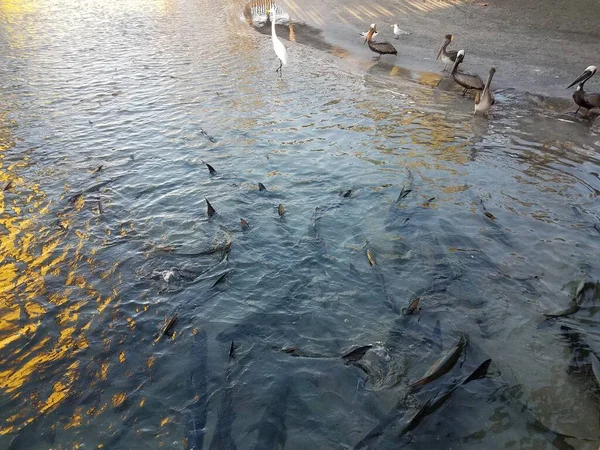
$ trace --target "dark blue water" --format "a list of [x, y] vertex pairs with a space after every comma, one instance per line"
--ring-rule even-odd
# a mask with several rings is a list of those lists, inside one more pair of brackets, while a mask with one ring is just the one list
[[[27, 449], [68, 448], [261, 448], [352, 448], [381, 423], [383, 431], [368, 441], [369, 448], [557, 448], [563, 440], [574, 448], [596, 448], [599, 438], [598, 388], [588, 354], [600, 350], [598, 298], [590, 293], [578, 313], [548, 323], [542, 314], [564, 309], [581, 280], [598, 280], [600, 138], [597, 124], [557, 112], [562, 102], [507, 90], [496, 94], [497, 104], [490, 119], [472, 116], [472, 104], [437, 73], [414, 73], [385, 60], [375, 65], [367, 52], [352, 56], [315, 39], [315, 30], [296, 23], [292, 42], [285, 41], [291, 60], [280, 79], [267, 28], [259, 32], [241, 21], [242, 7], [208, 1], [79, 1], [12, 1], [0, 4], [0, 186], [12, 185], [0, 193], [0, 413], [0, 446]], [[401, 427], [429, 397], [491, 357], [490, 376], [457, 389], [449, 400], [406, 435]], [[408, 387], [461, 338], [468, 338], [467, 350], [450, 373], [407, 397]], [[363, 344], [373, 346], [358, 364], [345, 364], [342, 355]], [[172, 337], [160, 334], [166, 318], [176, 316]], [[409, 316], [400, 312], [419, 296], [421, 310]], [[208, 218], [205, 198], [218, 213]], [[278, 33], [285, 39], [290, 29], [278, 25]], [[211, 177], [204, 161], [217, 170]]]

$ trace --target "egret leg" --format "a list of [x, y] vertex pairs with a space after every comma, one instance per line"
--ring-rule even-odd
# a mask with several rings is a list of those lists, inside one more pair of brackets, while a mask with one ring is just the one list
[[278, 68], [276, 69], [276, 73], [279, 73], [281, 77], [282, 75], [281, 71], [282, 69], [282, 62], [280, 59], [280, 64]]
[[464, 97], [466, 93], [468, 89], [468, 88], [465, 88], [462, 94]]
[[578, 111], [582, 108], [581, 107], [577, 107], [579, 108], [572, 114], [577, 115]]
[[446, 72], [447, 70], [447, 64], [445, 64], [445, 65], [442, 72]]
[[374, 61], [379, 61], [381, 57], [381, 55], [379, 55], [374, 57], [373, 58]]

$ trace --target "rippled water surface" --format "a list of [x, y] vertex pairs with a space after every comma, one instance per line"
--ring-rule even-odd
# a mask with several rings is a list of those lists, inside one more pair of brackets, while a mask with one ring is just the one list
[[[600, 131], [596, 123], [564, 114], [570, 103], [507, 90], [496, 93], [497, 104], [490, 119], [472, 116], [472, 103], [438, 73], [417, 73], [401, 68], [401, 57], [373, 63], [355, 30], [348, 30], [348, 49], [328, 45], [312, 27], [278, 25], [291, 59], [279, 79], [268, 26], [256, 30], [243, 20], [243, 4], [202, 0], [80, 0], [5, 0], [0, 3], [0, 188], [0, 402], [0, 447], [20, 449], [75, 448], [343, 449], [364, 446], [369, 448], [476, 449], [485, 448], [596, 449], [600, 440], [600, 396], [589, 353], [600, 355], [600, 289], [589, 293], [577, 313], [548, 321], [543, 314], [564, 310], [582, 280], [599, 280]], [[404, 426], [426, 401], [491, 357], [489, 376], [463, 385], [408, 433]], [[407, 396], [408, 388], [461, 339], [468, 339], [465, 352], [449, 373]], [[360, 362], [341, 358], [349, 350], [372, 344]], [[418, 296], [421, 309], [410, 316], [401, 313]], [[161, 333], [167, 319], [177, 315], [169, 336]], [[218, 213], [209, 219], [205, 198]], [[211, 177], [204, 161], [217, 170]]]

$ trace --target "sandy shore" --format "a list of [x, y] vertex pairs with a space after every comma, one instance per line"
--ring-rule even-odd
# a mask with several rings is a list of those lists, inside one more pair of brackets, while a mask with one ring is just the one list
[[[293, 19], [302, 21], [323, 31], [323, 37], [329, 42], [358, 57], [368, 60], [371, 54], [355, 32], [367, 30], [370, 23], [378, 23], [379, 39], [392, 41], [399, 52], [396, 61], [391, 56], [388, 62], [413, 70], [440, 71], [442, 66], [435, 58], [444, 35], [450, 33], [456, 36], [450, 48], [467, 50], [464, 70], [476, 72], [484, 77], [490, 67], [497, 67], [494, 83], [497, 89], [511, 88], [549, 96], [569, 98], [573, 91], [564, 89], [589, 65], [600, 65], [600, 2], [596, 0], [574, 0], [570, 1], [552, 0], [497, 0], [455, 1], [433, 0], [384, 0], [376, 2], [351, 0], [303, 0], [297, 3], [293, 0], [280, 0], [281, 4], [289, 11]], [[411, 34], [395, 41], [391, 27], [394, 22]], [[600, 78], [588, 82], [589, 90], [600, 91]]]

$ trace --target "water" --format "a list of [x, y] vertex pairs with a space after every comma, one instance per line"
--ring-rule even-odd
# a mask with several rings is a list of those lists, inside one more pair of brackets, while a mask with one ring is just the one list
[[[577, 314], [549, 323], [542, 313], [563, 310], [580, 279], [598, 280], [600, 137], [598, 124], [564, 114], [570, 103], [509, 90], [497, 93], [492, 119], [472, 117], [472, 104], [437, 73], [416, 73], [391, 64], [389, 59], [373, 65], [369, 55], [320, 42], [318, 30], [296, 23], [294, 43], [286, 42], [291, 59], [279, 79], [267, 27], [257, 31], [241, 20], [242, 5], [203, 1], [81, 1], [76, 8], [64, 0], [1, 2], [0, 183], [13, 185], [0, 193], [1, 397], [0, 446], [16, 448], [352, 448], [394, 410], [398, 415], [370, 448], [506, 448], [550, 448], [596, 448], [599, 440], [598, 389], [585, 348], [600, 351], [597, 298], [589, 298]], [[445, 405], [405, 437], [398, 438], [402, 420], [453, 378], [464, 376], [487, 358], [493, 359], [489, 377], [459, 389]], [[408, 387], [462, 336], [470, 338], [464, 364], [402, 403]], [[350, 349], [373, 344], [359, 367], [344, 364], [340, 357]], [[166, 317], [178, 316], [172, 339], [159, 333]], [[397, 313], [419, 295], [422, 309], [409, 317]], [[205, 198], [216, 208], [217, 216], [207, 218]], [[210, 176], [203, 160], [214, 166], [218, 174]], [[396, 203], [402, 187], [413, 191]], [[370, 266], [366, 251], [370, 249], [377, 265]], [[278, 217], [277, 204], [284, 204], [286, 215]], [[287, 37], [288, 27], [279, 25], [278, 34]], [[227, 356], [234, 339], [235, 359]], [[242, 231], [240, 217], [251, 225]]]

